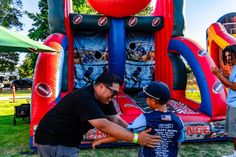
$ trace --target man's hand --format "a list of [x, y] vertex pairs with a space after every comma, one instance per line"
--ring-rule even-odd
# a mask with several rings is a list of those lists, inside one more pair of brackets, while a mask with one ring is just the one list
[[139, 133], [138, 140], [138, 144], [149, 147], [154, 148], [157, 146], [160, 141], [160, 136], [147, 134], [151, 131], [151, 128], [150, 128], [148, 129], [147, 129]]

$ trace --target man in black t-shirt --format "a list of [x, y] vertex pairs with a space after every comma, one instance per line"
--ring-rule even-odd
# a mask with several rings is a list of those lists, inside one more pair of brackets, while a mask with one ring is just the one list
[[93, 86], [89, 86], [85, 88], [81, 89], [75, 91], [70, 93], [61, 99], [57, 105], [47, 112], [40, 122], [37, 128], [35, 135], [35, 141], [38, 145], [38, 152], [41, 157], [54, 157], [63, 156], [78, 157], [78, 148], [82, 140], [84, 134], [89, 130], [94, 127], [118, 139], [129, 142], [133, 142], [138, 143], [145, 146], [154, 147], [159, 141], [159, 137], [154, 135], [149, 135], [150, 129], [148, 129], [134, 136], [132, 132], [125, 130], [128, 124], [117, 114], [112, 102], [113, 97], [119, 92], [120, 81], [121, 82], [117, 76], [108, 73], [104, 73], [98, 77]]

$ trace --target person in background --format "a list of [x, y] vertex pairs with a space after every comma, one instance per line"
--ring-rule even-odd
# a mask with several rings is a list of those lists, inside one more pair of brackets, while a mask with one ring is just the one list
[[[167, 110], [166, 104], [170, 98], [170, 92], [168, 86], [162, 82], [157, 81], [153, 81], [148, 85], [143, 88], [143, 90], [147, 97], [146, 102], [151, 110], [151, 112], [142, 114], [134, 120], [134, 122], [127, 127], [127, 129], [133, 131], [135, 136], [139, 132], [143, 130], [148, 128], [152, 128], [151, 135], [160, 135], [160, 143], [153, 148], [147, 147], [142, 145], [139, 152], [139, 157], [175, 157], [177, 156], [180, 143], [184, 141], [185, 135], [184, 126], [180, 118], [175, 115], [174, 113]], [[108, 137], [95, 140], [92, 144], [93, 149], [98, 145], [104, 143], [116, 141], [115, 137]]]
[[89, 129], [95, 128], [116, 138], [117, 139], [129, 142], [133, 142], [149, 147], [154, 147], [159, 141], [159, 136], [155, 135], [150, 135], [149, 133], [151, 129], [144, 130], [138, 134], [135, 134], [125, 129], [127, 127], [127, 123], [117, 114], [113, 104], [113, 100], [119, 91], [121, 81], [118, 77], [109, 73], [103, 73], [96, 79], [95, 84], [72, 92], [63, 97], [53, 108], [46, 113], [39, 123], [35, 133], [35, 142], [37, 145], [39, 156], [44, 157], [60, 157], [64, 156], [71, 157], [77, 157], [79, 152], [79, 147], [85, 133], [87, 133]]
[[230, 75], [231, 69], [232, 71], [232, 66], [227, 63], [227, 60], [223, 60], [222, 53], [223, 55], [222, 49], [219, 49], [219, 67], [224, 77], [226, 77], [228, 79]]
[[223, 75], [221, 71], [216, 67], [211, 67], [211, 70], [216, 77], [227, 87], [228, 87], [228, 92], [226, 101], [227, 107], [225, 127], [225, 131], [228, 133], [228, 137], [232, 137], [233, 138], [234, 152], [233, 154], [226, 156], [223, 157], [236, 157], [236, 113], [236, 67], [236, 45], [229, 45], [222, 50], [222, 56], [223, 62], [224, 64], [228, 64], [233, 67], [229, 77], [229, 79], [227, 79], [225, 75]]

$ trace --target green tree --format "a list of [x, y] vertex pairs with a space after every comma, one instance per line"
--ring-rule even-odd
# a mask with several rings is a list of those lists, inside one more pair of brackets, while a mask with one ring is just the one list
[[31, 13], [27, 11], [25, 11], [25, 12], [29, 18], [33, 20], [33, 24], [32, 25], [33, 27], [29, 30], [29, 34], [28, 34], [30, 38], [39, 41], [37, 40], [43, 41], [50, 33], [48, 23], [48, 8], [47, 1], [45, 0], [41, 0], [38, 2], [39, 12], [40, 13]]
[[151, 14], [153, 10], [153, 7], [149, 4], [145, 9], [135, 15], [139, 16], [146, 16]]
[[19, 74], [21, 78], [29, 77], [33, 77], [34, 69], [32, 67], [33, 61], [30, 57], [30, 54], [28, 57], [27, 55], [24, 61], [24, 65], [23, 63], [18, 69]]
[[[29, 31], [29, 32], [28, 36], [32, 39], [39, 41], [43, 41], [50, 34], [48, 22], [48, 9], [47, 0], [41, 0], [38, 2], [39, 12], [40, 13], [31, 13], [27, 11], [25, 11], [25, 13], [29, 18], [33, 20], [32, 28]], [[18, 68], [20, 77], [33, 77], [34, 69], [38, 54], [32, 53], [28, 53], [25, 58], [25, 59], [22, 64]]]
[[[22, 10], [22, 4], [21, 0], [1, 0], [0, 3], [0, 25], [5, 27], [8, 28], [13, 28], [13, 27], [17, 30], [22, 30], [22, 25], [23, 25], [19, 20], [22, 16], [23, 14], [21, 10]], [[0, 53], [0, 70], [1, 72], [10, 71], [14, 71], [19, 60], [19, 53], [15, 52], [11, 52], [9, 53]]]
[[19, 60], [19, 54], [17, 53], [0, 53], [0, 71], [3, 72], [10, 71], [10, 72], [14, 71]]
[[86, 1], [87, 0], [73, 0], [73, 10], [75, 13], [88, 14], [100, 14], [97, 12], [91, 7], [89, 5]]
[[1, 0], [0, 3], [0, 22], [1, 26], [8, 27], [6, 28], [11, 28], [13, 27], [17, 29], [18, 30], [22, 30], [22, 25], [23, 25], [19, 20], [22, 16], [23, 14], [21, 10], [22, 8], [22, 4], [21, 0]]
[[[38, 7], [39, 5], [39, 13], [31, 13], [27, 11], [25, 11], [29, 18], [33, 20], [32, 28], [29, 31], [29, 37], [35, 40], [40, 40], [42, 41], [47, 38], [46, 37], [50, 35], [50, 32], [48, 22], [48, 9], [47, 0], [39, 0]], [[85, 14], [96, 14], [97, 12], [92, 9], [86, 2], [85, 0], [73, 0], [73, 8], [74, 12], [77, 12]]]

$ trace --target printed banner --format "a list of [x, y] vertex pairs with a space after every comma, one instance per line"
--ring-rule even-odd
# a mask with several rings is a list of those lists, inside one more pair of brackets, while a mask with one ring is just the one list
[[95, 79], [101, 74], [108, 71], [108, 63], [107, 59], [108, 51], [107, 49], [106, 34], [105, 32], [87, 32], [83, 31], [81, 32], [77, 32], [75, 35], [74, 51], [75, 55], [74, 62], [75, 74], [74, 75], [75, 88], [82, 88], [90, 85], [94, 83]]
[[190, 140], [203, 139], [210, 139], [227, 137], [227, 133], [225, 131], [225, 122], [224, 120], [222, 121], [218, 121], [212, 122], [206, 123], [208, 122], [186, 122], [184, 123], [186, 131], [186, 141]]
[[127, 32], [126, 49], [126, 55], [125, 76], [125, 86], [126, 90], [129, 89], [140, 89], [151, 81], [154, 80], [155, 72], [155, 64], [154, 57], [155, 59], [154, 50], [153, 33], [141, 32], [129, 32], [128, 34]]

